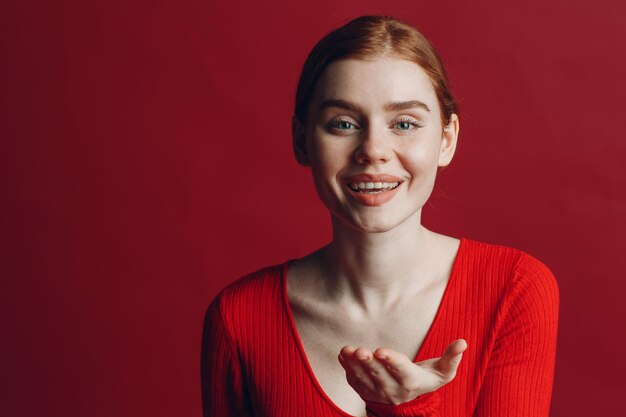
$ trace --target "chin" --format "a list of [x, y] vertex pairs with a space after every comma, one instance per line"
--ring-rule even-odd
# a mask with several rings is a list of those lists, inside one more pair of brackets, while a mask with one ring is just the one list
[[402, 221], [392, 218], [388, 215], [386, 216], [370, 216], [366, 219], [340, 217], [339, 220], [343, 225], [362, 233], [384, 233], [392, 230], [399, 225]]

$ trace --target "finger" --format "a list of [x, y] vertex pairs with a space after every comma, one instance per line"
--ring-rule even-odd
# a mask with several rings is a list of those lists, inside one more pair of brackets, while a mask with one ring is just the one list
[[439, 371], [443, 374], [449, 376], [454, 376], [459, 365], [461, 361], [463, 352], [467, 349], [467, 342], [463, 339], [458, 339], [450, 344], [442, 356], [437, 362], [436, 366]]
[[347, 345], [342, 348], [338, 356], [338, 359], [340, 363], [344, 369], [348, 367], [350, 365], [347, 361], [349, 357], [351, 357], [355, 349], [351, 346]]
[[398, 385], [398, 382], [394, 376], [392, 376], [386, 364], [380, 361], [373, 353], [366, 350], [359, 350], [362, 348], [358, 348], [356, 354], [356, 356], [360, 363], [362, 369], [370, 379], [376, 391], [386, 390], [391, 387]]
[[347, 345], [340, 350], [340, 356], [344, 357], [343, 358], [343, 359], [347, 359], [351, 358], [354, 354], [356, 350], [355, 346]]
[[376, 390], [376, 385], [373, 380], [367, 369], [363, 367], [362, 362], [367, 360], [373, 357], [372, 353], [368, 350], [363, 348], [355, 348], [351, 346], [346, 346], [340, 351], [339, 360], [345, 371], [348, 382], [359, 393], [364, 389], [372, 392]]
[[365, 348], [360, 347], [355, 350], [354, 354], [351, 359], [355, 372], [361, 381], [363, 383], [370, 388], [374, 388], [372, 377], [368, 371], [366, 364], [369, 361], [373, 358], [372, 352]]
[[355, 350], [354, 354], [354, 358], [358, 361], [364, 361], [370, 359], [373, 355], [371, 351], [365, 348], [361, 347], [360, 347]]
[[355, 373], [360, 379], [372, 386], [371, 381], [371, 377], [369, 374], [368, 369], [366, 365], [373, 357], [373, 353], [369, 350], [362, 347], [358, 347], [354, 352], [350, 359], [348, 359], [353, 368]]
[[405, 355], [391, 349], [383, 348], [379, 348], [374, 353], [375, 357], [385, 365], [390, 372], [398, 381], [413, 376], [415, 364]]
[[339, 361], [348, 374], [351, 374], [358, 377], [358, 379], [362, 379], [363, 373], [359, 360], [356, 355], [357, 348], [347, 345], [342, 348], [338, 357]]

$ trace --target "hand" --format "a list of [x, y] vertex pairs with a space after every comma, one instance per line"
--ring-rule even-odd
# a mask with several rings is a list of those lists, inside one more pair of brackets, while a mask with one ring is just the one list
[[454, 378], [463, 353], [467, 347], [465, 339], [458, 339], [450, 344], [441, 357], [414, 363], [404, 354], [385, 348], [378, 348], [374, 352], [362, 347], [345, 346], [341, 349], [339, 360], [346, 372], [347, 381], [360, 396], [365, 401], [387, 404], [399, 404], [410, 401], [419, 396], [436, 390], [449, 382]]

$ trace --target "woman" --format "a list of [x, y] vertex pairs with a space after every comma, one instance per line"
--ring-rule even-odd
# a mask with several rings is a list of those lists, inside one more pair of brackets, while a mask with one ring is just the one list
[[330, 244], [304, 257], [259, 270], [226, 287], [211, 304], [206, 317], [202, 353], [203, 406], [205, 416], [548, 416], [553, 377], [559, 293], [553, 276], [543, 263], [516, 249], [441, 235], [421, 226], [421, 210], [433, 190], [437, 170], [451, 163], [459, 132], [459, 120], [443, 66], [431, 45], [413, 28], [392, 18], [365, 16], [352, 21], [323, 38], [309, 54], [299, 82], [292, 125], [294, 154], [300, 165], [310, 167], [319, 196], [331, 213], [333, 236]]

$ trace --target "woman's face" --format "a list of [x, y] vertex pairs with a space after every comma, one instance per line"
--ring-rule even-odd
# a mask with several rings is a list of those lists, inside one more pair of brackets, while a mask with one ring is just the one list
[[458, 121], [455, 114], [447, 127], [443, 130], [439, 103], [426, 73], [416, 63], [396, 58], [382, 57], [372, 60], [345, 59], [333, 62], [324, 71], [317, 84], [309, 109], [307, 127], [294, 123], [294, 147], [299, 163], [311, 167], [316, 189], [323, 202], [335, 217], [352, 227], [365, 232], [381, 232], [389, 230], [410, 219], [420, 221], [422, 208], [432, 192], [438, 167], [449, 164], [454, 153], [458, 131]]

